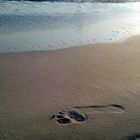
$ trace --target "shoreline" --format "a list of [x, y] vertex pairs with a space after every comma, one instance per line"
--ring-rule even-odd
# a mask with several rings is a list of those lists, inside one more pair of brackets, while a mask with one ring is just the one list
[[0, 53], [0, 55], [12, 55], [20, 54], [24, 54], [28, 53], [26, 54], [39, 53], [47, 53], [60, 51], [64, 51], [68, 49], [81, 48], [87, 47], [86, 48], [93, 46], [94, 47], [100, 45], [115, 44], [122, 43], [132, 38], [139, 37], [140, 35], [138, 34], [134, 35], [128, 36], [122, 38], [119, 40], [106, 42], [96, 43], [91, 43], [83, 45], [79, 45], [73, 46], [66, 48], [61, 48], [53, 50], [36, 50], [32, 51], [34, 50], [28, 51], [14, 52], [10, 52]]
[[69, 48], [48, 52], [49, 51], [37, 52], [32, 52], [12, 54], [4, 54], [0, 55], [0, 127], [1, 125], [0, 134], [0, 139], [5, 140], [13, 139], [26, 140], [24, 139], [33, 140], [58, 140], [62, 139], [69, 140], [89, 140], [93, 139], [98, 140], [132, 140], [127, 137], [139, 138], [140, 130], [139, 118], [140, 114], [139, 108], [140, 108], [140, 62], [139, 64], [140, 58], [140, 35], [136, 36], [130, 37], [122, 41], [111, 43], [104, 43], [88, 45], [85, 47], [79, 47]]

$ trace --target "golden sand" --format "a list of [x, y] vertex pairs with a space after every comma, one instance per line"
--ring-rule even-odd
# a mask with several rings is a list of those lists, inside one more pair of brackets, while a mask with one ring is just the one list
[[0, 140], [133, 140], [133, 138], [138, 140], [140, 132], [140, 36], [136, 36], [127, 39], [121, 42], [113, 43], [107, 43], [88, 45], [85, 47], [72, 48], [49, 52], [34, 52], [11, 54], [1, 54], [0, 57]]

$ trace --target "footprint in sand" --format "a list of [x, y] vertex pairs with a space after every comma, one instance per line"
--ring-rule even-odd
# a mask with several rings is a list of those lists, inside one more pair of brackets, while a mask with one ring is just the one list
[[135, 135], [131, 135], [126, 137], [120, 140], [140, 140], [140, 134], [133, 134]]
[[140, 140], [140, 135], [138, 134], [133, 136], [128, 137], [128, 140]]
[[66, 124], [77, 123], [81, 123], [87, 121], [88, 117], [89, 116], [95, 113], [99, 113], [97, 112], [103, 113], [107, 112], [108, 113], [121, 113], [123, 112], [125, 108], [123, 106], [116, 104], [111, 104], [107, 105], [97, 105], [81, 106], [76, 106], [64, 111], [59, 112], [57, 115], [54, 115], [50, 117], [50, 120], [55, 118], [58, 123], [61, 124]]
[[87, 116], [79, 111], [80, 110], [70, 109], [72, 110], [68, 110], [61, 112], [60, 112], [56, 115], [55, 116], [56, 119], [58, 123], [63, 124], [78, 123], [79, 123], [83, 122], [87, 120]]

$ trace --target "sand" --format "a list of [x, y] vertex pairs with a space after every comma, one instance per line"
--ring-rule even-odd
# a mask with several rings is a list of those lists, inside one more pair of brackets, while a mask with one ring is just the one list
[[140, 78], [140, 36], [135, 36], [119, 42], [111, 43], [94, 44], [83, 47], [70, 48], [56, 51], [46, 52], [30, 52], [26, 53], [4, 54], [0, 54], [0, 140], [136, 140], [140, 139]]

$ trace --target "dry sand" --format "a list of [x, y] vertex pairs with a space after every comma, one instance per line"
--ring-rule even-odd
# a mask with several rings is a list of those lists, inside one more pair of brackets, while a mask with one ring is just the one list
[[72, 48], [49, 52], [34, 52], [11, 54], [1, 54], [0, 57], [0, 140], [134, 140], [138, 140], [140, 136], [140, 57], [140, 36], [136, 36], [127, 39], [121, 42], [114, 43], [89, 45], [86, 47], [82, 47]]

